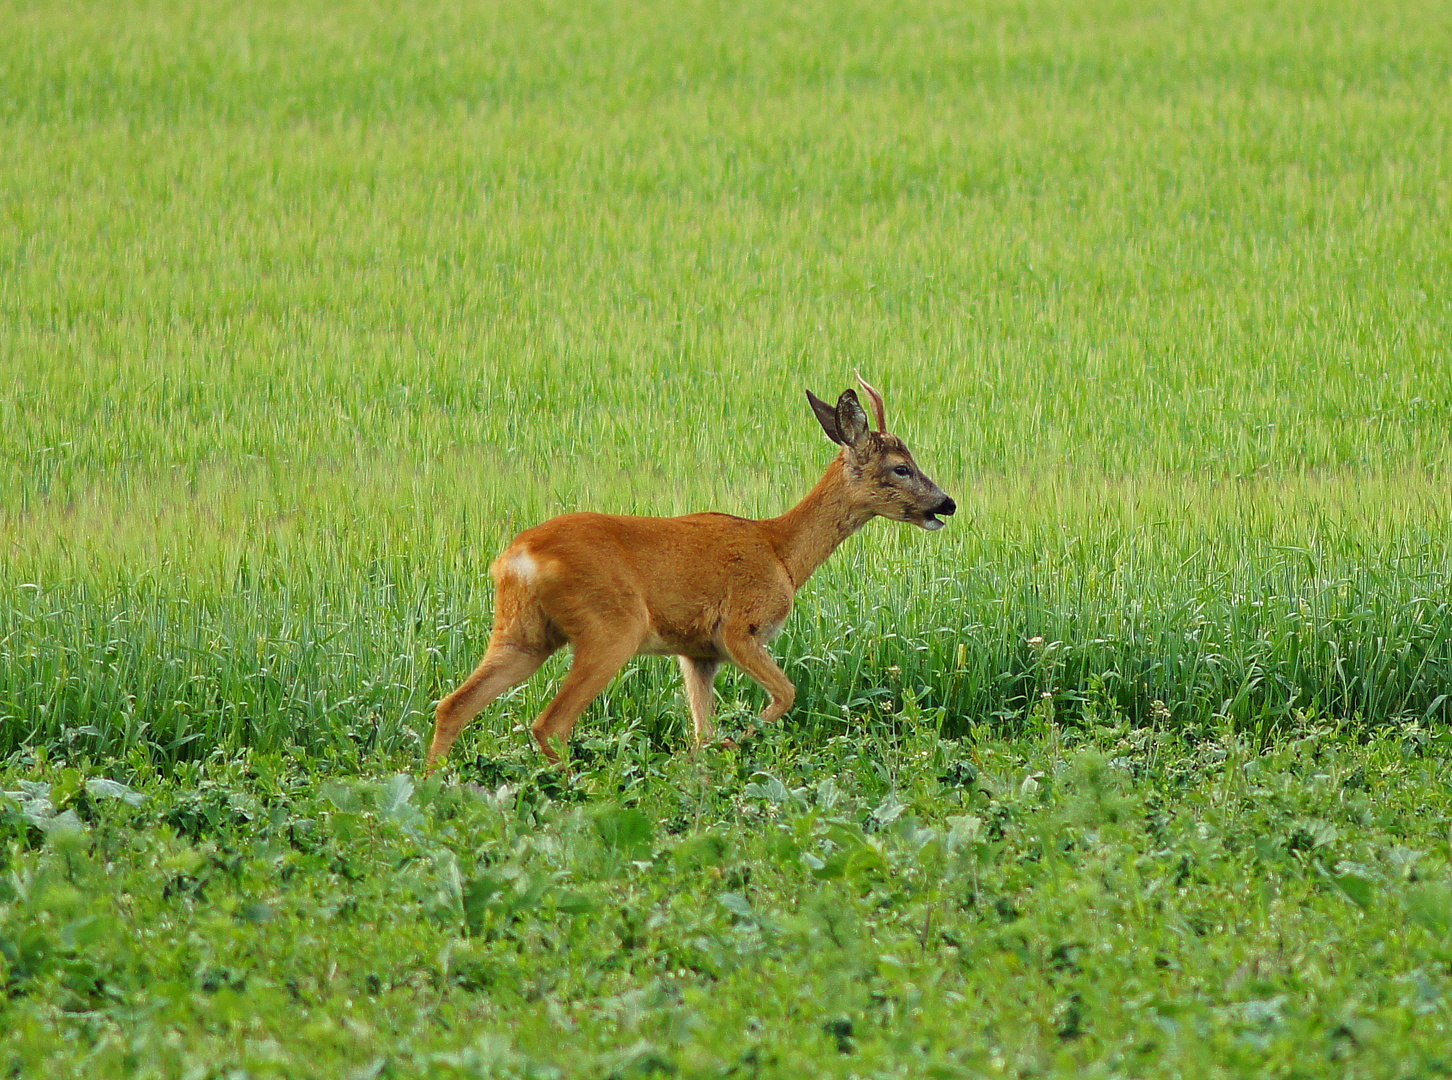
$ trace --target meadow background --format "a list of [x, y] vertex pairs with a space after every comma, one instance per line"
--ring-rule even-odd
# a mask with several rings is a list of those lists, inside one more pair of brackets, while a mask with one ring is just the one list
[[[16, 1061], [65, 1076], [85, 1053], [117, 1073], [213, 1066], [297, 1075], [307, 1058], [272, 1024], [276, 1053], [245, 1049], [267, 1011], [229, 981], [248, 964], [180, 947], [169, 975], [83, 929], [105, 919], [220, 919], [256, 964], [256, 933], [319, 917], [278, 900], [277, 837], [337, 892], [355, 880], [299, 837], [320, 830], [392, 881], [428, 849], [446, 900], [380, 884], [369, 926], [418, 923], [395, 940], [433, 973], [397, 993], [437, 998], [421, 1034], [343, 1040], [319, 1068], [492, 1073], [793, 1070], [780, 1045], [803, 1046], [813, 1069], [1021, 1071], [1225, 1066], [1219, 1031], [1259, 1070], [1299, 1068], [1295, 1002], [1330, 992], [1337, 1004], [1306, 1019], [1338, 1060], [1398, 1031], [1368, 1070], [1432, 1069], [1452, 900], [1398, 892], [1448, 852], [1440, 735], [1451, 712], [1449, 421], [1452, 416], [1452, 11], [1437, 3], [687, 3], [0, 3], [0, 756], [11, 841], [4, 956]], [[1370, 948], [1391, 931], [1365, 914], [1382, 887], [1402, 946], [1365, 997], [1389, 1009], [1404, 982], [1420, 1026], [1354, 1017], [1352, 982], [1278, 999], [1258, 967], [1259, 1004], [1211, 999], [1198, 1029], [1167, 1005], [1146, 1037], [1112, 1007], [1135, 996], [1110, 978], [1100, 1026], [1065, 1020], [1068, 999], [998, 973], [972, 993], [1014, 997], [970, 1039], [919, 1052], [886, 1041], [869, 1069], [864, 1011], [743, 1019], [761, 987], [718, 994], [731, 1023], [779, 1046], [746, 1062], [669, 1025], [647, 1038], [615, 1008], [574, 1065], [484, 1041], [467, 1054], [431, 1023], [478, 995], [439, 952], [451, 932], [505, 951], [544, 893], [507, 912], [492, 897], [530, 898], [530, 858], [600, 881], [579, 912], [612, 910], [620, 890], [676, 889], [643, 865], [718, 870], [733, 930], [787, 949], [790, 926], [761, 913], [813, 881], [862, 905], [933, 842], [1013, 883], [960, 916], [1011, 924], [1048, 903], [1044, 818], [1071, 833], [1122, 818], [1116, 797], [1180, 806], [1187, 842], [1205, 845], [1204, 791], [1230, 800], [1263, 754], [1283, 766], [1284, 822], [1241, 825], [1244, 862], [1170, 872], [1177, 889], [1254, 880], [1270, 912], [1283, 886]], [[857, 368], [885, 391], [891, 424], [961, 509], [938, 535], [879, 522], [848, 543], [803, 591], [777, 652], [802, 694], [783, 727], [749, 755], [692, 764], [674, 665], [636, 661], [581, 723], [588, 760], [564, 780], [537, 773], [521, 730], [560, 678], [563, 657], [475, 723], [446, 778], [413, 787], [432, 707], [478, 660], [490, 621], [487, 563], [514, 531], [564, 510], [775, 515], [807, 491], [831, 456], [801, 392], [836, 395]], [[171, 978], [174, 1004], [237, 995], [236, 1015], [135, 1021], [140, 1000]], [[539, 987], [497, 1008], [501, 1032], [540, 1016], [539, 1047], [561, 1037]], [[1083, 967], [1048, 930], [1022, 962], [1057, 979]], [[1294, 750], [1309, 739], [1347, 756], [1319, 795]], [[477, 853], [452, 823], [466, 803], [518, 863]], [[1381, 852], [1333, 851], [1343, 795]], [[761, 706], [757, 688], [735, 675], [721, 680], [727, 727]], [[124, 849], [151, 908], [126, 909], [107, 880]], [[1121, 867], [1175, 849], [1160, 823], [1110, 859]], [[850, 824], [882, 865], [813, 877], [854, 844]], [[1194, 953], [1211, 996], [1245, 965]], [[717, 855], [672, 855], [675, 837], [735, 836]], [[208, 902], [199, 868], [243, 853], [266, 871], [220, 870]], [[896, 1005], [882, 1032], [933, 1032], [935, 1022]], [[750, 824], [748, 805], [791, 832], [794, 856]], [[579, 837], [605, 846], [571, 871], [558, 853]], [[323, 988], [316, 1020], [352, 1032]], [[368, 841], [329, 828], [352, 815], [371, 823]], [[1405, 816], [1365, 817], [1395, 790]], [[519, 871], [492, 886], [471, 859]], [[1252, 840], [1282, 828], [1276, 862]], [[1180, 960], [1134, 972], [1150, 988]]]

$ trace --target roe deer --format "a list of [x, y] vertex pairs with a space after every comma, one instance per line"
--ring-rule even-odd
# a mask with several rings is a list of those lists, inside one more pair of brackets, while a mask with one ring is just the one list
[[854, 390], [845, 390], [834, 408], [807, 392], [811, 407], [828, 437], [843, 447], [820, 481], [801, 502], [778, 518], [756, 521], [713, 512], [661, 519], [582, 512], [560, 516], [520, 533], [490, 568], [497, 587], [494, 625], [486, 654], [470, 678], [439, 703], [427, 765], [436, 768], [467, 723], [503, 692], [525, 680], [568, 641], [573, 647], [572, 665], [557, 695], [532, 723], [532, 735], [547, 760], [556, 763], [579, 716], [630, 658], [639, 654], [673, 654], [679, 658], [698, 747], [713, 738], [714, 679], [723, 661], [733, 662], [767, 690], [771, 701], [759, 719], [766, 724], [789, 710], [796, 691], [766, 649], [791, 611], [795, 593], [838, 545], [874, 517], [882, 516], [937, 530], [956, 503], [920, 470], [902, 440], [886, 432], [882, 396], [858, 376], [872, 403], [878, 428], [874, 432]]

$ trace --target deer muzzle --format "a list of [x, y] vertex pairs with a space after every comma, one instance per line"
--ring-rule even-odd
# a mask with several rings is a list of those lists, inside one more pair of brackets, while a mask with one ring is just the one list
[[924, 513], [920, 525], [931, 532], [940, 529], [946, 524], [940, 517], [953, 515], [956, 510], [956, 503], [952, 498], [945, 495], [940, 503]]

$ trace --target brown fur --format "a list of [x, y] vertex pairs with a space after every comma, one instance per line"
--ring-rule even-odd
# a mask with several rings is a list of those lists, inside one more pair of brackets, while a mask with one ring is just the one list
[[504, 691], [528, 678], [551, 654], [568, 642], [574, 647], [573, 663], [557, 695], [531, 725], [535, 741], [548, 760], [557, 761], [579, 716], [634, 654], [673, 654], [679, 657], [698, 746], [713, 738], [714, 679], [723, 661], [735, 663], [767, 690], [771, 700], [760, 721], [775, 721], [791, 707], [796, 691], [766, 649], [791, 610], [795, 593], [841, 542], [877, 515], [937, 528], [935, 513], [953, 513], [954, 503], [919, 470], [902, 441], [885, 432], [881, 396], [865, 383], [880, 429], [872, 432], [853, 391], [844, 392], [835, 409], [808, 395], [825, 431], [844, 447], [821, 480], [799, 504], [777, 518], [755, 521], [712, 512], [660, 519], [583, 512], [563, 515], [520, 533], [490, 568], [498, 591], [493, 631], [483, 662], [459, 688], [439, 703], [428, 763], [431, 769], [441, 761], [467, 723]]

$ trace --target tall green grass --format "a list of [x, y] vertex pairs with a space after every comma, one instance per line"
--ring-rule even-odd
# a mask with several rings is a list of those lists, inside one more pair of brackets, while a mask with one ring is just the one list
[[[790, 722], [810, 736], [839, 730], [848, 712], [917, 700], [953, 732], [1073, 717], [1101, 699], [1135, 716], [1268, 731], [1299, 710], [1368, 722], [1448, 717], [1449, 361], [1452, 17], [1440, 4], [1020, 4], [230, 5], [181, 1], [148, 5], [0, 3], [0, 751], [32, 744], [188, 758], [239, 745], [408, 753], [426, 731], [428, 704], [468, 670], [488, 633], [487, 561], [513, 531], [565, 509], [775, 514], [805, 491], [830, 456], [800, 392], [836, 393], [857, 366], [887, 390], [891, 420], [965, 510], [934, 538], [881, 523], [853, 540], [806, 590], [779, 648], [803, 693]], [[640, 718], [666, 742], [683, 731], [671, 668], [643, 660], [610, 690], [593, 724]], [[551, 689], [543, 676], [480, 721], [502, 727], [528, 717]], [[732, 709], [758, 700], [738, 679], [723, 684]]]

